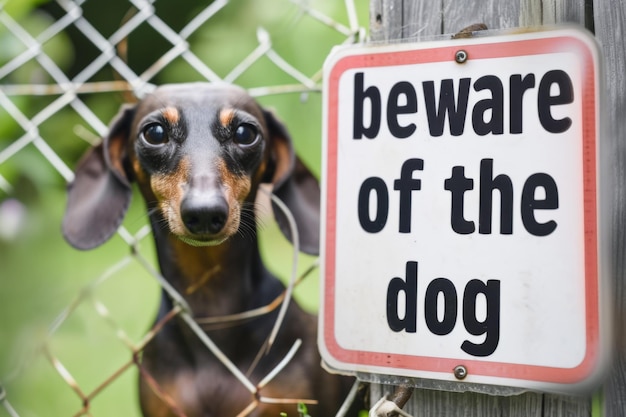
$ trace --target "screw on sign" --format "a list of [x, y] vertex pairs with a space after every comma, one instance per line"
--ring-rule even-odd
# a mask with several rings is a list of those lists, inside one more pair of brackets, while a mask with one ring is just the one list
[[467, 52], [463, 50], [460, 50], [456, 52], [455, 57], [456, 62], [461, 64], [462, 63], [463, 63], [467, 60], [468, 56]]
[[467, 370], [464, 366], [460, 365], [459, 365], [454, 368], [454, 374], [456, 378], [460, 380], [465, 379], [465, 378], [467, 375]]
[[363, 375], [380, 374], [559, 391], [567, 391], [594, 383], [603, 370], [609, 335], [603, 300], [606, 264], [600, 264], [599, 248], [607, 242], [603, 230], [605, 198], [598, 187], [608, 178], [597, 161], [600, 155], [597, 49], [591, 37], [580, 30], [562, 30], [388, 46], [343, 48], [330, 56], [325, 67], [324, 105], [323, 264], [323, 296], [319, 343], [325, 362], [338, 372]]

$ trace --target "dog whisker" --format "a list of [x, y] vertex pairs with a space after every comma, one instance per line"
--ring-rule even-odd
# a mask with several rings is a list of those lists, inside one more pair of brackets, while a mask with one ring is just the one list
[[254, 212], [248, 209], [242, 208], [240, 221], [240, 225], [237, 233], [244, 238], [249, 239], [252, 241], [256, 235], [257, 229], [258, 224], [255, 218]]

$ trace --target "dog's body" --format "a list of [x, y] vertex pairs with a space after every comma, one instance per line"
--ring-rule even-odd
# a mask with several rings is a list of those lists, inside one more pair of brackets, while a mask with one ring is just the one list
[[[68, 206], [63, 228], [67, 240], [78, 249], [91, 249], [109, 239], [119, 226], [130, 202], [132, 181], [137, 182], [148, 208], [162, 274], [185, 299], [194, 317], [217, 317], [239, 313], [269, 304], [283, 292], [284, 287], [263, 265], [257, 246], [255, 200], [259, 184], [268, 183], [293, 212], [300, 235], [299, 245], [303, 251], [314, 253], [318, 250], [319, 190], [316, 180], [294, 154], [288, 134], [279, 122], [239, 88], [204, 84], [181, 84], [161, 87], [134, 107], [126, 107], [117, 118], [103, 144], [93, 149], [78, 165], [75, 182], [69, 187]], [[179, 317], [169, 320], [143, 351], [140, 393], [143, 413], [147, 417], [184, 416], [236, 416], [256, 398], [316, 399], [320, 405], [308, 407], [314, 417], [333, 416], [346, 395], [351, 381], [323, 372], [316, 346], [316, 318], [291, 303], [275, 344], [256, 364], [255, 357], [266, 341], [276, 318], [276, 311], [241, 323], [229, 324], [218, 330], [206, 330], [209, 337], [244, 374], [252, 368], [249, 379], [256, 384], [281, 361], [298, 338], [303, 344], [288, 366], [254, 396], [218, 360]], [[278, 417], [282, 411], [295, 416], [295, 405], [260, 403], [249, 415]], [[173, 310], [172, 301], [164, 293], [157, 321]], [[275, 216], [285, 234], [290, 237], [285, 217], [275, 211]]]

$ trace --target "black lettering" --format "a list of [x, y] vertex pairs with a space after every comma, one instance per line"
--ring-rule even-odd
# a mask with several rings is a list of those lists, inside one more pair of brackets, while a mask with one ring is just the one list
[[451, 226], [454, 231], [459, 234], [472, 234], [475, 230], [475, 226], [473, 221], [469, 221], [464, 218], [464, 194], [465, 192], [474, 188], [473, 184], [474, 180], [470, 178], [466, 178], [464, 174], [464, 166], [453, 166], [451, 177], [444, 181], [444, 189], [451, 192]]
[[402, 165], [400, 178], [394, 181], [394, 189], [400, 192], [399, 226], [399, 233], [409, 233], [411, 230], [411, 221], [412, 201], [411, 192], [414, 190], [420, 190], [421, 186], [421, 180], [412, 178], [413, 172], [417, 170], [423, 170], [423, 159], [408, 159]]
[[522, 133], [523, 125], [522, 115], [523, 111], [523, 96], [526, 90], [535, 87], [535, 76], [531, 73], [522, 78], [521, 74], [515, 74], [510, 77], [510, 132], [518, 134]]
[[[562, 133], [569, 129], [572, 123], [571, 118], [567, 117], [558, 120], [553, 118], [551, 111], [552, 106], [572, 103], [574, 99], [572, 82], [567, 73], [561, 70], [553, 70], [546, 73], [540, 81], [538, 92], [538, 112], [540, 121], [545, 130], [551, 133]], [[551, 95], [551, 88], [553, 84], [557, 84], [559, 91], [557, 95]]]
[[[455, 326], [457, 317], [457, 293], [454, 284], [449, 280], [445, 278], [437, 278], [428, 285], [425, 296], [424, 307], [426, 325], [433, 334], [440, 335], [445, 335], [451, 333]], [[439, 294], [442, 294], [444, 302], [443, 315], [440, 321], [438, 313]]]
[[[490, 90], [491, 94], [491, 98], [484, 99], [477, 102], [473, 108], [472, 119], [473, 127], [476, 134], [483, 136], [490, 133], [495, 134], [502, 134], [504, 129], [503, 124], [503, 87], [499, 78], [492, 75], [480, 77], [474, 84], [474, 91], [480, 91], [486, 89]], [[487, 123], [485, 120], [485, 113], [490, 111], [490, 119]]]
[[493, 159], [482, 159], [480, 166], [480, 177], [479, 216], [479, 233], [484, 234], [490, 234], [492, 225], [493, 197], [493, 192], [496, 188], [500, 194], [500, 234], [512, 234], [513, 224], [513, 188], [511, 180], [507, 175], [501, 174], [493, 178]]
[[[415, 91], [413, 87], [410, 83], [403, 81], [404, 82], [399, 82], [393, 86], [390, 92], [387, 105], [387, 121], [389, 129], [392, 135], [397, 138], [406, 138], [412, 135], [416, 131], [416, 126], [413, 122], [405, 126], [401, 126], [398, 121], [398, 115], [403, 114], [417, 113], [417, 99]], [[398, 104], [400, 96], [406, 97], [406, 104], [402, 105]]]
[[[488, 280], [486, 284], [479, 280], [474, 279], [467, 283], [463, 297], [463, 319], [466, 330], [472, 335], [476, 336], [485, 335], [485, 341], [481, 344], [476, 344], [467, 340], [462, 343], [461, 349], [467, 353], [474, 356], [483, 357], [491, 355], [497, 348], [499, 341], [500, 309], [500, 281], [496, 280]], [[476, 301], [479, 294], [483, 294], [486, 299], [486, 316], [483, 322], [477, 319]]]
[[[556, 221], [552, 220], [542, 223], [537, 222], [534, 213], [535, 210], [545, 209], [552, 210], [557, 209], [559, 205], [558, 191], [557, 186], [554, 180], [550, 175], [543, 173], [538, 173], [530, 176], [525, 183], [523, 188], [521, 200], [521, 217], [526, 230], [530, 233], [536, 236], [546, 236], [552, 233], [556, 229], [557, 225]], [[540, 200], [535, 199], [536, 190], [540, 187], [545, 190], [545, 198]]]
[[[387, 320], [389, 328], [395, 332], [399, 332], [403, 330], [410, 333], [415, 333], [417, 329], [416, 327], [417, 315], [417, 299], [418, 263], [413, 261], [406, 262], [406, 280], [396, 277], [391, 280], [388, 287], [387, 296]], [[405, 313], [402, 319], [398, 312], [398, 299], [401, 292], [405, 294]]]
[[[364, 74], [361, 72], [357, 72], [354, 78], [354, 105], [353, 134], [353, 139], [360, 139], [364, 136], [371, 139], [377, 136], [380, 128], [381, 118], [381, 98], [379, 90], [375, 86], [371, 86], [364, 90]], [[364, 123], [364, 103], [366, 99], [369, 99], [371, 106], [371, 116], [369, 125], [365, 128]]]
[[467, 110], [469, 91], [471, 78], [461, 78], [459, 82], [458, 98], [455, 99], [454, 84], [452, 79], [445, 79], [441, 81], [441, 87], [439, 97], [439, 101], [437, 109], [433, 81], [427, 81], [423, 82], [423, 87], [426, 109], [430, 132], [431, 136], [436, 137], [443, 135], [445, 119], [447, 113], [449, 119], [450, 133], [453, 136], [459, 136], [463, 134]]
[[[370, 233], [376, 233], [381, 231], [386, 224], [388, 216], [389, 204], [389, 197], [385, 181], [378, 177], [369, 177], [363, 183], [359, 191], [358, 204], [358, 215], [361, 226], [364, 230]], [[373, 219], [370, 215], [370, 196], [373, 190], [375, 192], [376, 200], [376, 215]]]

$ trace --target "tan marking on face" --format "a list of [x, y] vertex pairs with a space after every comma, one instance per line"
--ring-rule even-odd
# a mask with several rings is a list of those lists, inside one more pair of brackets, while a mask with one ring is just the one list
[[180, 115], [178, 109], [174, 108], [176, 107], [166, 107], [162, 112], [162, 114], [164, 118], [170, 125], [174, 125], [178, 123], [180, 119]]
[[292, 168], [291, 163], [292, 159], [291, 150], [290, 150], [286, 140], [276, 140], [274, 147], [274, 156], [276, 159], [276, 166], [272, 181], [275, 184], [283, 181], [288, 176], [290, 171]]
[[267, 162], [265, 158], [261, 161], [261, 162], [259, 166], [254, 174], [252, 180], [254, 185], [255, 184], [260, 184], [265, 174], [267, 167]]
[[158, 206], [172, 233], [179, 235], [185, 235], [185, 229], [180, 214], [180, 207], [184, 194], [184, 187], [187, 182], [189, 167], [189, 161], [183, 158], [174, 172], [163, 174], [154, 174], [150, 179], [150, 186], [158, 202]]
[[235, 115], [235, 110], [231, 108], [221, 109], [219, 116], [219, 119], [222, 126], [226, 127], [229, 126], [233, 119]]
[[119, 134], [110, 138], [109, 139], [107, 144], [109, 156], [109, 160], [117, 171], [120, 173], [124, 173], [124, 169], [122, 161], [124, 158], [124, 149], [126, 142], [125, 135], [121, 136]]
[[149, 183], [149, 176], [144, 170], [136, 156], [131, 156], [131, 165], [133, 172], [134, 178], [137, 183], [142, 194], [147, 201], [154, 201], [154, 195]]
[[229, 218], [224, 230], [230, 236], [237, 232], [241, 217], [241, 211], [250, 192], [251, 186], [251, 180], [247, 175], [239, 176], [232, 173], [227, 167], [225, 161], [219, 160], [217, 167], [224, 189], [224, 193], [229, 206]]
[[241, 203], [246, 199], [250, 192], [251, 186], [251, 179], [246, 175], [239, 176], [232, 173], [227, 167], [224, 161], [220, 160], [218, 164], [218, 170], [222, 179], [222, 182], [232, 195], [230, 197], [240, 203]]
[[143, 169], [139, 161], [135, 158], [133, 158], [132, 161], [132, 165], [134, 174], [136, 179], [139, 184], [145, 184], [147, 179], [147, 175]]

